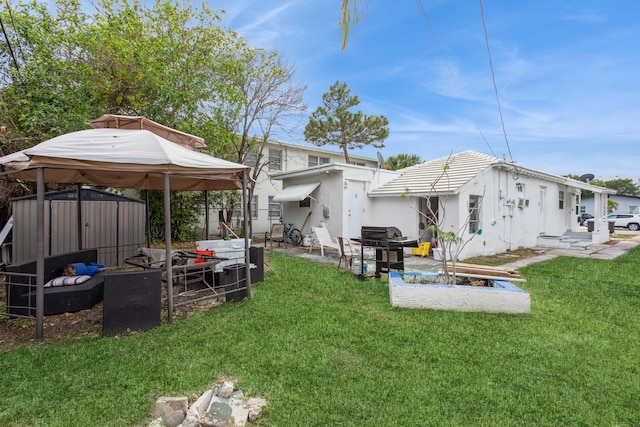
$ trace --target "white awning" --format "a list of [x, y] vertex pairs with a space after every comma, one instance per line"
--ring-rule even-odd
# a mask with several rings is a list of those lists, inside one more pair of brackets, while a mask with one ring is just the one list
[[308, 197], [321, 183], [310, 183], [308, 184], [290, 185], [284, 189], [273, 198], [273, 201], [280, 202], [301, 201]]

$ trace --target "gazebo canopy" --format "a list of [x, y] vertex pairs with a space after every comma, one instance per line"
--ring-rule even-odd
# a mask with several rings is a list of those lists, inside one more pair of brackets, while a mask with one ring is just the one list
[[[197, 190], [232, 190], [241, 189], [245, 198], [250, 167], [226, 161], [201, 153], [196, 152], [170, 141], [149, 130], [134, 130], [118, 128], [99, 128], [65, 134], [43, 142], [32, 147], [0, 158], [0, 168], [3, 174], [14, 178], [37, 183], [37, 197], [39, 208], [37, 220], [36, 329], [36, 335], [38, 339], [43, 337], [44, 295], [44, 182], [79, 184], [90, 184], [109, 187], [164, 190], [165, 232], [166, 260], [171, 258], [170, 202], [169, 197], [170, 191]], [[173, 319], [173, 305], [172, 264], [166, 263], [167, 278], [168, 320]], [[245, 210], [245, 259], [249, 260], [246, 214]], [[249, 261], [245, 263], [248, 293], [251, 298]]]
[[248, 166], [226, 161], [182, 147], [147, 130], [132, 130], [109, 128], [102, 128], [75, 132], [59, 136], [38, 144], [31, 148], [0, 158], [0, 168], [14, 178], [35, 182], [37, 168], [45, 168], [45, 181], [60, 183], [80, 183], [121, 188], [152, 189], [160, 190], [164, 188], [164, 174], [170, 175], [170, 190], [226, 190], [241, 189], [243, 172], [250, 170]]
[[206, 148], [204, 138], [189, 134], [166, 126], [153, 121], [143, 116], [130, 116], [106, 114], [101, 117], [91, 121], [87, 124], [93, 128], [115, 128], [135, 130], [148, 130], [164, 138], [180, 145], [191, 149], [200, 148]]

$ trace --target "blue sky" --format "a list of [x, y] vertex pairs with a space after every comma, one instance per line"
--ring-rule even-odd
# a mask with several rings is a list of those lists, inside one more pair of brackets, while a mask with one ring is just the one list
[[[225, 10], [223, 24], [239, 33], [253, 46], [279, 51], [296, 69], [296, 82], [307, 85], [305, 100], [309, 108], [297, 132], [277, 139], [304, 144], [302, 130], [312, 112], [320, 105], [322, 96], [336, 80], [347, 83], [352, 93], [360, 97], [360, 110], [369, 115], [385, 115], [390, 121], [390, 135], [381, 151], [384, 157], [401, 153], [417, 154], [427, 160], [470, 149], [516, 161], [520, 165], [559, 175], [592, 173], [597, 177], [639, 177], [640, 171], [640, 3], [635, 0], [603, 1], [531, 1], [483, 0], [484, 14], [508, 145], [503, 134], [492, 78], [482, 21], [479, 1], [443, 0], [422, 0], [426, 18], [416, 1], [367, 0], [366, 16], [356, 28], [346, 50], [341, 50], [341, 35], [338, 23], [340, 1], [275, 0], [225, 0], [208, 2], [212, 8]], [[353, 153], [375, 157], [377, 149], [370, 148]]]

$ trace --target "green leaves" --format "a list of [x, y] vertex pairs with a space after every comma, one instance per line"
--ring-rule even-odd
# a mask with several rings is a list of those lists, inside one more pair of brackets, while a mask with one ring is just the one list
[[349, 110], [360, 103], [358, 96], [352, 96], [346, 83], [335, 82], [322, 97], [323, 105], [318, 107], [312, 114], [304, 131], [305, 140], [318, 146], [329, 145], [338, 145], [343, 150], [346, 162], [349, 163], [348, 150], [360, 149], [367, 145], [371, 145], [377, 148], [384, 148], [383, 141], [389, 136], [388, 119], [383, 116], [366, 116], [361, 111], [353, 112]]

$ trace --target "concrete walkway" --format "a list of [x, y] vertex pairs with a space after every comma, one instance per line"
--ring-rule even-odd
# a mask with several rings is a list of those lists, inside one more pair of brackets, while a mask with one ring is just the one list
[[[616, 244], [593, 244], [583, 249], [561, 249], [536, 247], [539, 255], [500, 265], [505, 268], [518, 269], [539, 262], [545, 261], [560, 256], [565, 256], [579, 258], [588, 258], [604, 260], [611, 260], [615, 259], [640, 245], [640, 233], [630, 233], [616, 232], [620, 234], [630, 234], [634, 238], [624, 239], [611, 239]], [[288, 248], [274, 246], [272, 250], [268, 244], [264, 252], [280, 252], [322, 263], [338, 266], [339, 254], [333, 250], [325, 251], [325, 256], [320, 255], [319, 249], [315, 249], [310, 253], [307, 248], [286, 246]], [[404, 263], [406, 271], [427, 272], [436, 272], [441, 270], [441, 262], [429, 257], [424, 257], [409, 255], [405, 255]], [[375, 268], [375, 258], [364, 256], [370, 272]], [[341, 267], [344, 268], [344, 260]]]

